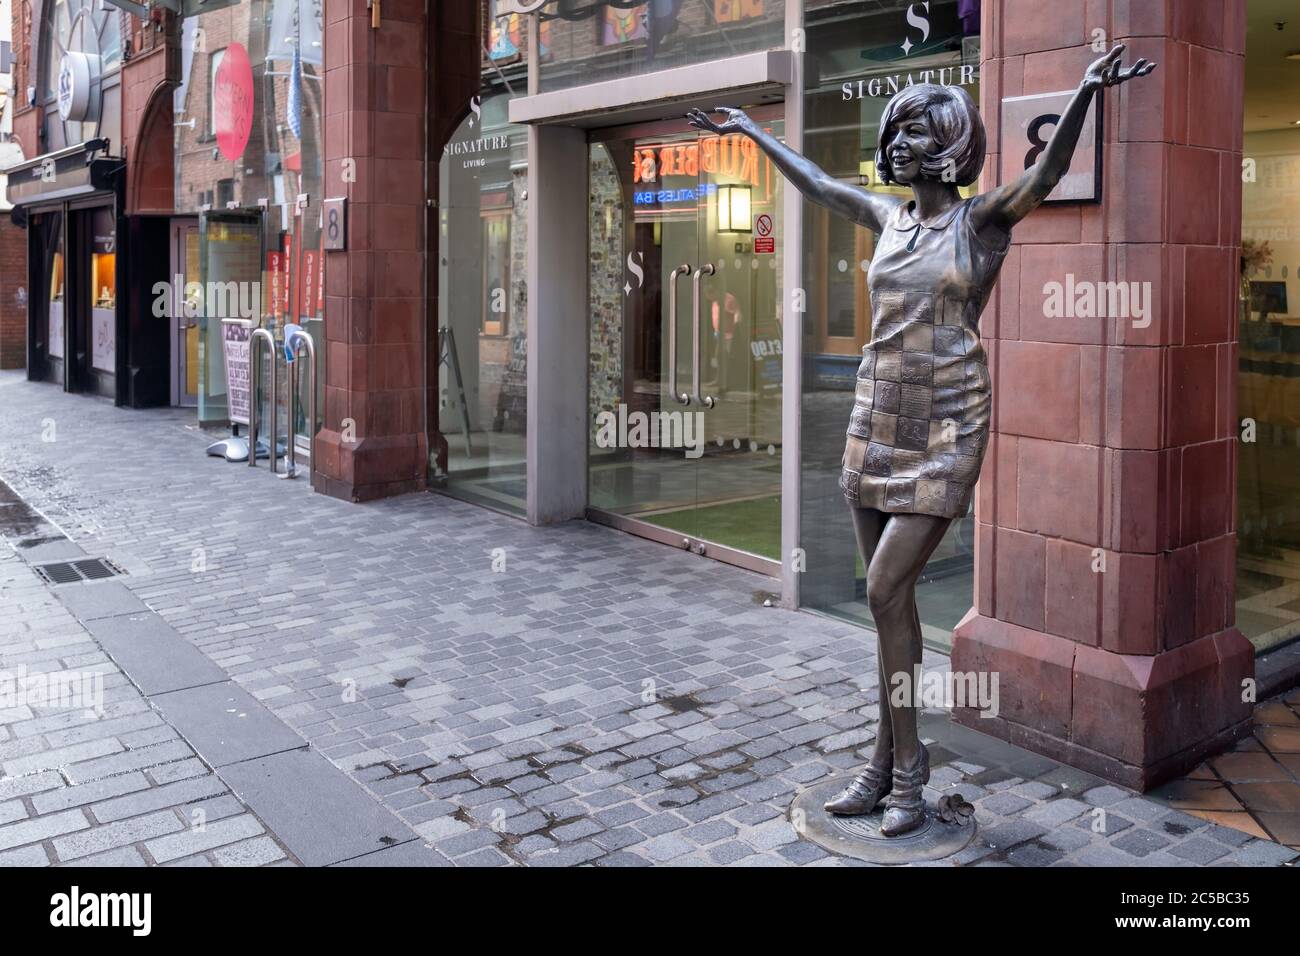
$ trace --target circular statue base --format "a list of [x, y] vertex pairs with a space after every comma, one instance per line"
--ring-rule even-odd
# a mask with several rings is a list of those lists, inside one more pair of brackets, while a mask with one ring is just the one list
[[973, 839], [977, 828], [973, 818], [964, 824], [948, 824], [939, 819], [932, 805], [927, 805], [926, 821], [917, 830], [890, 838], [879, 833], [885, 802], [871, 814], [860, 816], [836, 816], [825, 811], [822, 806], [849, 784], [852, 775], [829, 778], [799, 793], [791, 806], [791, 820], [800, 836], [833, 853], [872, 863], [899, 865], [943, 859], [964, 849]]

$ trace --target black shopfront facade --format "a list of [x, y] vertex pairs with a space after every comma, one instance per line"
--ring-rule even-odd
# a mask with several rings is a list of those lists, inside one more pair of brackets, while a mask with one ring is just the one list
[[133, 337], [119, 291], [126, 288], [127, 257], [122, 254], [122, 160], [106, 155], [106, 140], [94, 140], [33, 159], [9, 171], [9, 193], [15, 223], [26, 228], [28, 236], [28, 378], [61, 385], [65, 391], [96, 394], [113, 399], [117, 404], [141, 404], [138, 386], [133, 389], [132, 351]]

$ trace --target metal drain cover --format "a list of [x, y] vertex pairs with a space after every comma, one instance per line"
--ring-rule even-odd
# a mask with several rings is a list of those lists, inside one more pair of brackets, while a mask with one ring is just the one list
[[884, 808], [867, 815], [855, 817], [834, 816], [824, 810], [822, 806], [852, 780], [851, 774], [825, 780], [801, 792], [791, 806], [791, 820], [800, 836], [834, 853], [873, 863], [897, 865], [943, 859], [964, 849], [974, 837], [977, 828], [973, 820], [964, 825], [947, 824], [937, 818], [932, 802], [928, 804], [926, 821], [918, 830], [896, 837], [885, 837], [879, 830]]
[[107, 559], [97, 558], [50, 563], [34, 566], [34, 571], [46, 582], [53, 585], [99, 580], [127, 573], [123, 569]]

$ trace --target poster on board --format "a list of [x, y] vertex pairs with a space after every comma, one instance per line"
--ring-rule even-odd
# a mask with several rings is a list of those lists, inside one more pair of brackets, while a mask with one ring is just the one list
[[251, 321], [242, 319], [222, 319], [223, 350], [225, 361], [228, 401], [228, 416], [231, 422], [245, 425], [249, 425], [251, 398], [250, 380], [251, 366], [250, 357]]

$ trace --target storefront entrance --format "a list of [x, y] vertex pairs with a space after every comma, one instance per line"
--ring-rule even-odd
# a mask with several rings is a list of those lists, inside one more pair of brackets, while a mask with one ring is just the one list
[[170, 332], [171, 348], [171, 405], [181, 407], [196, 407], [198, 402], [198, 387], [200, 366], [199, 351], [200, 332], [199, 321], [202, 300], [201, 285], [190, 286], [200, 282], [200, 240], [197, 220], [173, 220], [170, 227], [170, 282], [174, 283], [172, 290], [173, 304], [179, 299], [182, 307], [170, 310], [172, 325]]
[[67, 203], [33, 210], [29, 216], [29, 270], [38, 295], [29, 314], [29, 377], [58, 383], [68, 391], [92, 393], [121, 401], [118, 390], [117, 218], [112, 198], [97, 205]]
[[[590, 336], [588, 518], [771, 575], [779, 575], [782, 426], [781, 205], [782, 177], [747, 137], [698, 134], [680, 121], [596, 131], [589, 144]], [[751, 114], [779, 137], [783, 131], [780, 111], [769, 108]]]

